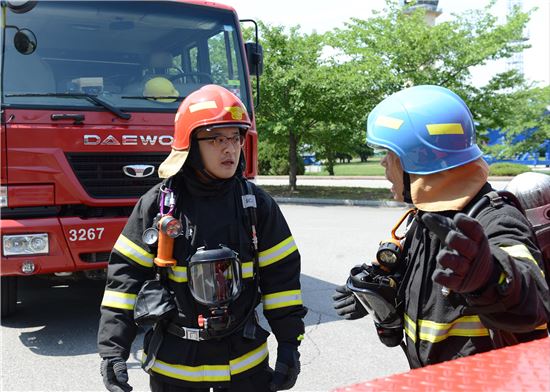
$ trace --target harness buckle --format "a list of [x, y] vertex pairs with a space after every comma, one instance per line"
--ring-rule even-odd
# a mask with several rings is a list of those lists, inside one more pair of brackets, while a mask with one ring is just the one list
[[198, 341], [202, 340], [200, 336], [200, 330], [195, 328], [180, 327], [183, 329], [183, 330], [185, 334], [185, 339], [191, 340]]

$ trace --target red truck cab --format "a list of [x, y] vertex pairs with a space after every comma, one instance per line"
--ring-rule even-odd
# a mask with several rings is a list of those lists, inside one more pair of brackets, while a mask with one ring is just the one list
[[[2, 317], [14, 313], [17, 301], [17, 279], [22, 276], [41, 274], [100, 276], [106, 265], [111, 249], [138, 198], [160, 180], [157, 174], [158, 166], [169, 153], [173, 132], [174, 115], [182, 99], [191, 92], [207, 84], [219, 84], [231, 90], [241, 98], [254, 119], [248, 68], [262, 62], [257, 53], [249, 53], [250, 44], [244, 45], [236, 12], [229, 7], [202, 1], [133, 2], [123, 1], [44, 1], [36, 2], [2, 1], [1, 116], [1, 160], [0, 195], [2, 248], [1, 261]], [[257, 169], [257, 133], [253, 125], [246, 142], [247, 177], [255, 177]]]

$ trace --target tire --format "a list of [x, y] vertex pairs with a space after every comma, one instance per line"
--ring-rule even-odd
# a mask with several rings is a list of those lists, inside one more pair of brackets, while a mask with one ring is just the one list
[[16, 310], [17, 298], [17, 276], [6, 276], [1, 278], [0, 287], [1, 285], [1, 317], [7, 317], [14, 314]]

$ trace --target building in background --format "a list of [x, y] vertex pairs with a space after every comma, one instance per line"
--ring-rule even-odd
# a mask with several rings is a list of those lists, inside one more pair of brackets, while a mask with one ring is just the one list
[[400, 5], [404, 7], [414, 3], [409, 9], [410, 13], [416, 9], [421, 8], [425, 9], [426, 13], [425, 17], [427, 24], [431, 26], [435, 25], [435, 19], [442, 14], [442, 10], [438, 8], [439, 0], [400, 0]]

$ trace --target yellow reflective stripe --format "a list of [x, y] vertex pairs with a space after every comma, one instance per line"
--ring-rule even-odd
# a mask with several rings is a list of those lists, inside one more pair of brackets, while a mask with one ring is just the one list
[[[230, 381], [230, 370], [229, 365], [212, 365], [190, 366], [171, 364], [156, 359], [151, 369], [155, 372], [171, 378], [194, 382], [205, 382], [226, 381]], [[144, 352], [144, 356], [146, 359], [146, 355]]]
[[426, 340], [435, 343], [446, 339], [451, 336], [475, 337], [486, 336], [490, 335], [488, 329], [484, 327], [479, 318], [480, 317], [473, 315], [475, 316], [464, 316], [457, 319], [450, 323], [440, 323], [428, 320], [418, 320], [419, 332], [419, 336], [421, 340]]
[[133, 261], [145, 267], [153, 267], [153, 262], [154, 256], [146, 251], [142, 248], [137, 245], [121, 234], [118, 238], [113, 248]]
[[134, 309], [137, 295], [115, 291], [109, 290], [105, 290], [101, 306], [103, 306], [121, 309], [132, 310]]
[[535, 264], [544, 277], [544, 271], [540, 267], [537, 262], [528, 249], [524, 244], [518, 244], [516, 245], [504, 247], [499, 247], [505, 252], [512, 257], [518, 258], [527, 259], [531, 261]]
[[375, 125], [397, 130], [401, 127], [404, 122], [404, 120], [396, 118], [385, 116], [378, 116], [375, 121]]
[[264, 310], [270, 310], [285, 307], [303, 304], [302, 299], [301, 290], [290, 290], [266, 295], [262, 297], [263, 306]]
[[205, 102], [200, 102], [189, 106], [189, 110], [191, 113], [202, 110], [209, 109], [213, 109], [217, 108], [217, 105], [215, 101], [203, 101]]
[[506, 280], [506, 276], [508, 276], [503, 272], [501, 272], [500, 276], [499, 274], [498, 285], [502, 285]]
[[546, 330], [547, 328], [547, 323], [545, 323], [535, 328], [535, 330]]
[[268, 356], [267, 341], [254, 350], [237, 358], [230, 360], [230, 369], [231, 375], [239, 374], [256, 366], [263, 362]]
[[459, 123], [442, 123], [440, 124], [426, 124], [426, 127], [430, 135], [448, 135], [455, 134], [460, 135], [464, 134], [463, 126]]
[[416, 342], [416, 326], [413, 320], [406, 314], [404, 314], [404, 322], [405, 320], [404, 326], [405, 332], [413, 342]]
[[172, 267], [168, 269], [168, 278], [173, 281], [180, 283], [186, 282], [188, 281], [187, 272], [187, 267], [183, 266], [175, 266], [177, 267]]
[[[211, 382], [230, 381], [232, 375], [238, 374], [250, 369], [262, 363], [268, 356], [267, 341], [255, 349], [247, 353], [229, 361], [228, 365], [209, 365], [191, 366], [172, 364], [155, 359], [152, 369], [155, 372], [171, 378], [183, 380], [191, 382]], [[146, 359], [147, 353], [143, 351], [142, 362]]]
[[292, 236], [290, 236], [278, 244], [264, 251], [259, 252], [259, 261], [260, 267], [265, 267], [282, 259], [297, 250], [297, 247]]
[[252, 278], [253, 276], [253, 263], [251, 260], [250, 262], [246, 262], [242, 263], [242, 277], [245, 278]]

